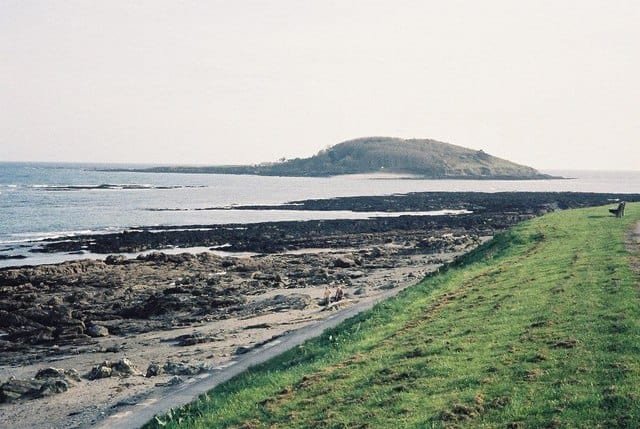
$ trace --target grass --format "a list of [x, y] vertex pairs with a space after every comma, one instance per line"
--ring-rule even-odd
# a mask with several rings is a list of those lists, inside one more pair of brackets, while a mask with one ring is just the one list
[[638, 278], [629, 267], [630, 257], [624, 246], [624, 234], [640, 217], [640, 204], [629, 204], [625, 219], [610, 218], [605, 207], [558, 212], [520, 224], [464, 258], [459, 264], [425, 280], [391, 299], [304, 344], [217, 387], [188, 406], [152, 421], [147, 427], [226, 428], [420, 428], [459, 427], [548, 428], [640, 427], [640, 358], [640, 310]]

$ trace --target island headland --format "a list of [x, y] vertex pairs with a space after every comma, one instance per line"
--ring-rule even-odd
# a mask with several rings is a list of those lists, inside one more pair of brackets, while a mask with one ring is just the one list
[[556, 177], [541, 173], [535, 169], [493, 156], [481, 150], [473, 150], [464, 147], [429, 139], [404, 139], [389, 137], [366, 137], [343, 142], [323, 150], [308, 158], [282, 159], [277, 162], [268, 162], [252, 165], [194, 166], [164, 166], [136, 169], [118, 169], [109, 171], [124, 171], [170, 173], [242, 174], [273, 176], [305, 176], [318, 177], [353, 174], [389, 173], [414, 175], [421, 178], [438, 179], [491, 179], [514, 180], [549, 179]]

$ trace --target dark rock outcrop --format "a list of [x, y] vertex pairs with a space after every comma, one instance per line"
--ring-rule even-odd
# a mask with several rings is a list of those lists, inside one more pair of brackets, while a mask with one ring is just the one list
[[162, 368], [164, 373], [173, 375], [182, 376], [191, 376], [206, 372], [212, 371], [212, 367], [210, 365], [203, 363], [188, 364], [180, 362], [170, 362], [166, 362]]
[[142, 375], [135, 367], [130, 360], [126, 358], [123, 358], [115, 362], [112, 362], [108, 360], [102, 362], [101, 364], [94, 366], [86, 376], [87, 379], [94, 380], [116, 376], [125, 377], [135, 375]]
[[53, 395], [65, 392], [73, 385], [73, 382], [79, 382], [80, 378], [75, 370], [67, 370], [55, 368], [44, 368], [39, 371], [33, 379], [27, 380], [11, 378], [0, 385], [0, 403], [11, 402], [18, 400], [23, 400], [39, 398]]

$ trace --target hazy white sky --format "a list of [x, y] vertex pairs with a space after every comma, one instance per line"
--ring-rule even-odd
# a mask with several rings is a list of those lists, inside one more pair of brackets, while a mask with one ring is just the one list
[[423, 1], [322, 0], [234, 1], [86, 1], [0, 0], [0, 160], [27, 160], [219, 164], [267, 161], [282, 157], [307, 156], [328, 145], [356, 137], [376, 135], [432, 138], [477, 149], [539, 168], [640, 169], [640, 4], [637, 0]]

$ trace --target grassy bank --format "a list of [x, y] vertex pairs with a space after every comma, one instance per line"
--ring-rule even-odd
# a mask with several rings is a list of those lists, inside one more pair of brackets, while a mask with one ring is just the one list
[[[640, 304], [637, 278], [629, 268], [629, 256], [624, 247], [624, 234], [640, 216], [640, 205], [629, 205], [625, 219], [611, 218], [604, 207], [555, 213], [521, 224], [465, 258], [460, 265], [429, 278], [392, 299], [301, 346], [222, 385], [189, 406], [159, 419], [164, 427], [217, 428], [221, 427], [338, 428], [444, 427], [458, 425], [468, 427], [640, 427], [640, 353]], [[148, 426], [162, 426], [156, 421]]]

